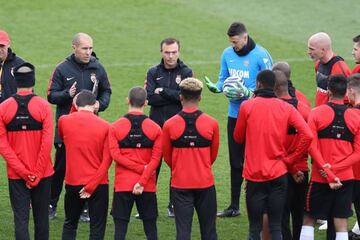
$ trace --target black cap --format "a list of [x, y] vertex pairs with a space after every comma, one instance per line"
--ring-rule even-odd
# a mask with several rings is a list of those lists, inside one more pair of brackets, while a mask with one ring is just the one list
[[33, 87], [35, 84], [35, 68], [31, 63], [25, 62], [17, 66], [13, 69], [13, 73], [15, 78], [15, 83], [16, 81], [17, 88], [24, 88]]

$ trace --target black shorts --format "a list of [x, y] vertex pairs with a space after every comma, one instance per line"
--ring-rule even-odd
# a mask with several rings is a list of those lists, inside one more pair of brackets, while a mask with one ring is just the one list
[[134, 202], [136, 203], [136, 206], [141, 219], [146, 220], [157, 218], [158, 214], [156, 192], [144, 192], [140, 195], [135, 195], [130, 192], [114, 192], [112, 207], [111, 215], [115, 218], [121, 219], [129, 221], [132, 209]]
[[329, 217], [340, 218], [346, 218], [351, 217], [353, 213], [351, 208], [353, 191], [354, 181], [352, 180], [342, 182], [343, 186], [339, 189], [335, 190], [330, 189], [329, 185], [326, 183], [310, 182], [306, 199], [305, 213], [311, 217], [315, 219], [328, 219]]

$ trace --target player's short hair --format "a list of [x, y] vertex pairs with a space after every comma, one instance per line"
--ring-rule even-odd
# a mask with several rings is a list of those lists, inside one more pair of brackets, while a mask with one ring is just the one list
[[203, 87], [203, 83], [199, 80], [195, 78], [190, 77], [183, 80], [181, 82], [179, 86], [180, 88], [180, 94], [183, 96], [184, 100], [190, 101], [194, 100], [198, 100], [201, 94]]
[[72, 45], [77, 46], [79, 46], [81, 41], [81, 39], [90, 39], [92, 43], [92, 41], [93, 41], [91, 37], [91, 36], [86, 33], [78, 32], [80, 33], [76, 33], [73, 37], [72, 41]]
[[247, 30], [244, 24], [240, 22], [233, 22], [230, 26], [227, 32], [227, 34], [230, 38], [231, 37], [239, 35], [242, 35], [243, 33], [247, 33]]
[[288, 89], [288, 80], [286, 75], [283, 71], [279, 70], [273, 70], [273, 71], [275, 75], [275, 87], [283, 89], [284, 87], [284, 89]]
[[94, 105], [96, 102], [96, 98], [95, 96], [91, 91], [87, 90], [83, 90], [77, 95], [76, 102], [77, 107], [81, 107], [90, 106]]
[[282, 71], [286, 76], [289, 81], [290, 79], [291, 73], [291, 69], [289, 63], [284, 61], [279, 61], [281, 62], [277, 62], [273, 65], [272, 70], [275, 71], [275, 70]]
[[336, 75], [330, 76], [328, 85], [328, 89], [332, 94], [333, 97], [338, 98], [342, 98], [345, 96], [347, 88], [347, 78], [342, 74], [338, 74]]
[[260, 72], [259, 72], [255, 80], [261, 84], [263, 88], [269, 88], [273, 89], [275, 85], [276, 79], [274, 72], [270, 70], [264, 70]]
[[180, 50], [180, 41], [177, 39], [169, 37], [170, 38], [167, 38], [161, 41], [160, 46], [160, 51], [162, 51], [163, 44], [164, 45], [170, 45], [176, 43], [177, 43], [178, 47], [178, 50]]
[[358, 35], [353, 38], [353, 42], [356, 43], [360, 44], [360, 35]]
[[147, 98], [147, 94], [146, 90], [142, 87], [138, 86], [135, 86], [129, 90], [128, 95], [129, 102], [132, 107], [137, 107], [139, 108], [144, 106]]
[[359, 90], [360, 90], [360, 73], [356, 73], [354, 74], [353, 74], [349, 76], [348, 75], [347, 82], [347, 87], [350, 88], [355, 88]]

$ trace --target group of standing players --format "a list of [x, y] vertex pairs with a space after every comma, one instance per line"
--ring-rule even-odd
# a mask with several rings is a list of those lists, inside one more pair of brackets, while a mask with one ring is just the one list
[[[357, 216], [360, 217], [358, 162], [360, 158], [360, 121], [356, 118], [360, 113], [360, 78], [358, 66], [351, 72], [343, 59], [332, 52], [330, 37], [325, 33], [316, 33], [308, 40], [308, 54], [315, 62], [317, 88], [315, 106], [312, 111], [305, 96], [292, 85], [289, 64], [283, 61], [273, 65], [271, 55], [250, 37], [243, 23], [233, 22], [227, 32], [231, 45], [222, 53], [219, 79], [215, 85], [206, 77], [205, 84], [212, 93], [224, 93], [230, 100], [227, 126], [231, 180], [231, 201], [229, 207], [218, 214], [214, 178], [211, 167], [217, 157], [219, 145], [219, 127], [216, 120], [198, 109], [204, 84], [195, 78], [192, 70], [179, 60], [180, 42], [172, 38], [165, 39], [160, 43], [161, 63], [149, 69], [145, 81], [145, 87], [133, 87], [128, 94], [128, 113], [111, 125], [96, 115], [107, 108], [110, 102], [111, 90], [106, 72], [93, 51], [92, 37], [83, 33], [75, 34], [72, 43], [73, 53], [57, 66], [50, 80], [48, 91], [48, 102], [32, 93], [35, 82], [35, 67], [15, 55], [10, 48], [10, 40], [6, 32], [0, 31], [1, 90], [0, 119], [0, 153], [7, 162], [10, 200], [14, 214], [16, 239], [29, 239], [28, 223], [30, 204], [34, 215], [35, 239], [49, 239], [49, 218], [55, 217], [58, 199], [65, 179], [65, 218], [61, 239], [75, 239], [78, 222], [84, 212], [90, 215], [84, 219], [90, 221], [90, 239], [104, 239], [109, 200], [108, 171], [113, 159], [116, 163], [113, 201], [111, 211], [115, 225], [114, 239], [125, 239], [132, 207], [135, 202], [147, 239], [157, 239], [157, 211], [156, 184], [162, 157], [171, 170], [168, 214], [176, 221], [176, 239], [190, 239], [194, 208], [198, 215], [201, 239], [217, 239], [216, 217], [234, 217], [240, 214], [239, 202], [242, 182], [246, 178], [246, 204], [249, 222], [249, 239], [314, 239], [314, 224], [316, 219], [328, 220], [328, 239], [344, 240], [349, 238], [356, 239], [360, 232], [347, 233], [347, 218], [352, 215], [351, 204], [353, 200]], [[53, 169], [51, 158], [53, 131], [52, 112], [49, 102], [56, 105], [55, 164]], [[360, 36], [354, 38], [353, 54], [357, 63], [360, 62]], [[309, 184], [308, 152], [312, 160], [311, 180]], [[149, 119], [144, 113], [144, 106], [151, 105]], [[239, 80], [234, 87], [224, 87], [235, 78]]]

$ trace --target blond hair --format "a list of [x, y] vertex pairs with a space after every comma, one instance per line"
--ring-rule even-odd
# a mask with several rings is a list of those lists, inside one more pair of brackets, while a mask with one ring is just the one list
[[184, 98], [186, 100], [197, 100], [201, 94], [201, 92], [203, 88], [203, 83], [199, 80], [195, 78], [190, 78], [187, 78], [181, 81], [180, 86], [179, 84], [181, 94]]

